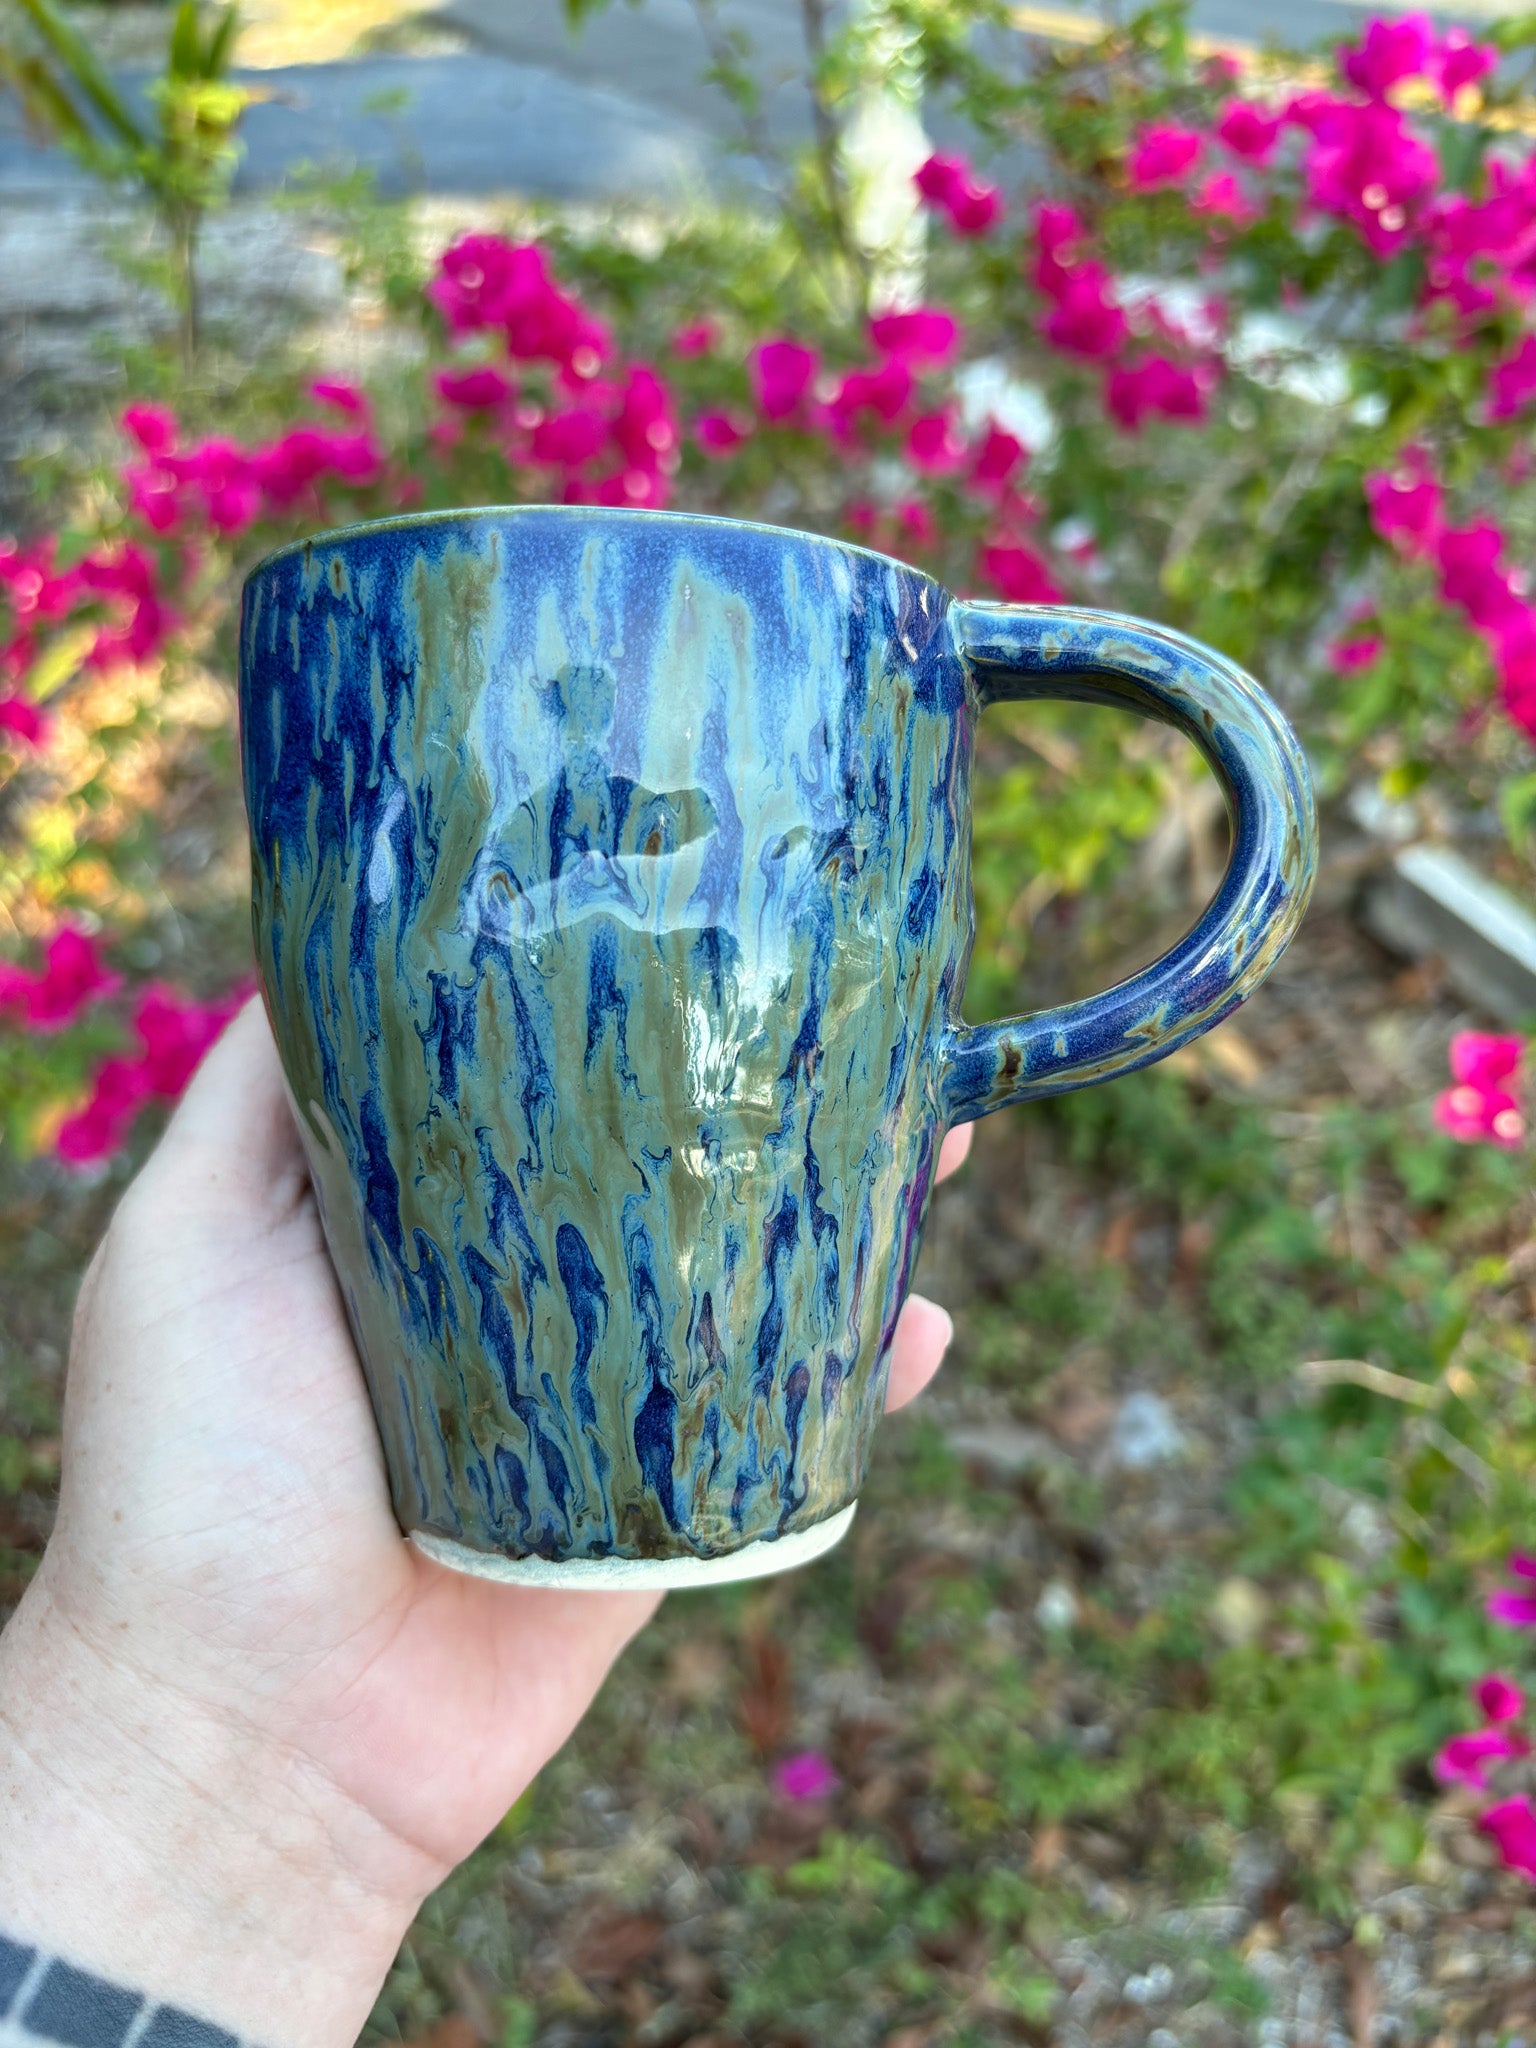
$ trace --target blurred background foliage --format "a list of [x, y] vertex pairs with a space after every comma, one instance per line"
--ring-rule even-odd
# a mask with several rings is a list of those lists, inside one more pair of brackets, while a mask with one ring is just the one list
[[[424, 1914], [376, 2013], [373, 2036], [467, 2043], [818, 2043], [1516, 2041], [1536, 2022], [1536, 1946], [1524, 1893], [1429, 1766], [1487, 1666], [1525, 1653], [1481, 1608], [1527, 1528], [1535, 1425], [1528, 1159], [1518, 1147], [1455, 1144], [1431, 1114], [1453, 1030], [1475, 1022], [1437, 962], [1391, 962], [1357, 929], [1354, 892], [1384, 851], [1357, 822], [1389, 806], [1402, 832], [1469, 848], [1490, 875], [1530, 892], [1536, 789], [1516, 625], [1536, 508], [1529, 417], [1513, 402], [1528, 302], [1469, 265], [1437, 282], [1457, 231], [1528, 159], [1532, 22], [1498, 24], [1499, 67], [1438, 98], [1409, 70], [1348, 194], [1329, 201], [1304, 118], [1257, 157], [1211, 139], [1235, 98], [1270, 114], [1314, 92], [1362, 99], [1331, 52], [1222, 54], [1160, 4], [1072, 44], [1023, 35], [994, 0], [868, 0], [851, 22], [805, 5], [809, 145], [775, 149], [753, 50], [711, 0], [699, 0], [714, 73], [771, 201], [723, 193], [686, 209], [393, 202], [331, 165], [275, 198], [340, 266], [345, 317], [259, 349], [199, 283], [205, 242], [226, 212], [250, 81], [232, 11], [166, 7], [160, 77], [143, 93], [99, 55], [96, 9], [3, 0], [0, 69], [36, 122], [134, 207], [109, 216], [110, 254], [163, 307], [144, 339], [102, 338], [92, 399], [38, 432], [17, 471], [18, 533], [0, 562], [0, 945], [13, 981], [0, 981], [0, 1598], [17, 1597], [45, 1540], [57, 1467], [57, 1396], [74, 1280], [159, 1114], [145, 991], [175, 989], [187, 1058], [250, 960], [231, 677], [239, 577], [289, 534], [401, 508], [594, 494], [837, 532], [921, 563], [954, 590], [1093, 603], [1166, 620], [1256, 669], [1301, 726], [1324, 796], [1328, 858], [1316, 913], [1289, 962], [1244, 1017], [1159, 1070], [988, 1125], [968, 1180], [938, 1201], [922, 1280], [957, 1313], [956, 1365], [922, 1414], [889, 1425], [855, 1536], [809, 1577], [674, 1604], [630, 1658], [579, 1741]], [[1153, 956], [1212, 891], [1225, 854], [1220, 801], [1193, 752], [1161, 731], [1075, 706], [1011, 706], [979, 727], [973, 859], [979, 937], [965, 1007], [977, 1018], [1086, 992]], [[1495, 527], [1495, 632], [1425, 538], [1378, 513], [1372, 489], [1433, 486], [1438, 533]], [[485, 312], [485, 265], [537, 246], [540, 340]], [[918, 115], [937, 107], [971, 138], [960, 186], [920, 204]], [[39, 963], [61, 928], [90, 939], [100, 979], [48, 1015]], [[953, 317], [954, 339], [906, 351], [875, 342], [870, 316], [925, 307]], [[1200, 178], [1137, 170], [1150, 130], [1201, 136]], [[141, 1093], [117, 1123], [97, 1098], [138, 1032]], [[896, 361], [909, 380], [889, 418], [847, 383]], [[793, 1797], [774, 1770], [801, 1752], [825, 1759], [833, 1789]], [[1434, 178], [1390, 209], [1411, 146], [1433, 150]], [[84, 1103], [96, 1141], [71, 1169], [56, 1152]], [[1037, 202], [1073, 210], [1055, 243]]]

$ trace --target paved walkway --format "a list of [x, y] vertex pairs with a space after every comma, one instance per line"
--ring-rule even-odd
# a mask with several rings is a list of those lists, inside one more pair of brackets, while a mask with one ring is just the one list
[[[367, 165], [385, 192], [460, 194], [520, 191], [561, 200], [636, 197], [675, 200], [734, 179], [751, 189], [763, 172], [731, 151], [737, 117], [701, 75], [709, 58], [691, 0], [616, 0], [575, 39], [567, 30], [561, 0], [442, 0], [433, 17], [470, 47], [448, 55], [386, 55], [252, 72], [249, 79], [267, 96], [245, 118], [241, 190], [273, 188], [298, 164]], [[798, 0], [725, 0], [720, 18], [751, 37], [774, 138], [795, 141], [807, 132]], [[1366, 0], [1196, 0], [1196, 27], [1214, 39], [1251, 43], [1274, 33], [1293, 43], [1340, 37], [1359, 27]], [[0, 197], [37, 198], [86, 180], [66, 159], [28, 138], [12, 100], [0, 94]], [[1020, 16], [1035, 28], [1087, 35], [1096, 17], [1088, 8], [1025, 5]], [[929, 110], [929, 129], [938, 145], [960, 138], [940, 108]], [[1504, 9], [1498, 0], [1476, 0], [1458, 16], [1469, 21]]]

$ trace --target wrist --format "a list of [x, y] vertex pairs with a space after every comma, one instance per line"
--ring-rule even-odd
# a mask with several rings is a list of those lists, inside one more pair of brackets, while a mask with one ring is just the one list
[[421, 1899], [442, 1874], [423, 1853], [390, 1836], [296, 1748], [277, 1741], [254, 1720], [207, 1707], [195, 1694], [106, 1651], [55, 1596], [45, 1567], [0, 1640], [0, 1928], [276, 2048], [325, 2048], [354, 2041]]

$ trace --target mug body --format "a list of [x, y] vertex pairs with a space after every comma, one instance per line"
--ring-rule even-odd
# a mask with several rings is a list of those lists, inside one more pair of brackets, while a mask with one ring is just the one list
[[242, 753], [252, 841], [257, 965], [373, 1404], [400, 1525], [440, 1558], [501, 1577], [665, 1583], [775, 1569], [826, 1548], [844, 1529], [864, 1472], [942, 1129], [942, 1042], [961, 993], [970, 941], [969, 787], [973, 697], [947, 627], [948, 596], [920, 572], [827, 539], [722, 519], [572, 507], [511, 509], [387, 521], [296, 545], [263, 562], [246, 585], [241, 638]]

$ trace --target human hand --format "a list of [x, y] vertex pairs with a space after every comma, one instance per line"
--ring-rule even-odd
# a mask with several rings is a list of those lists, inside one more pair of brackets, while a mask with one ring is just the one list
[[[653, 1595], [524, 1589], [452, 1573], [403, 1541], [392, 1514], [372, 1412], [326, 1252], [265, 1015], [251, 1003], [208, 1057], [153, 1157], [126, 1196], [81, 1289], [66, 1399], [63, 1486], [57, 1527], [35, 1581], [0, 1643], [0, 1923], [135, 1983], [147, 1982], [244, 2032], [295, 2043], [352, 2041], [421, 1899], [482, 1839], [579, 1721], [617, 1653], [656, 1606]], [[945, 1312], [913, 1296], [897, 1329], [887, 1406], [908, 1402], [936, 1371], [951, 1330]], [[946, 1139], [938, 1173], [952, 1172], [968, 1150], [969, 1126]]]

